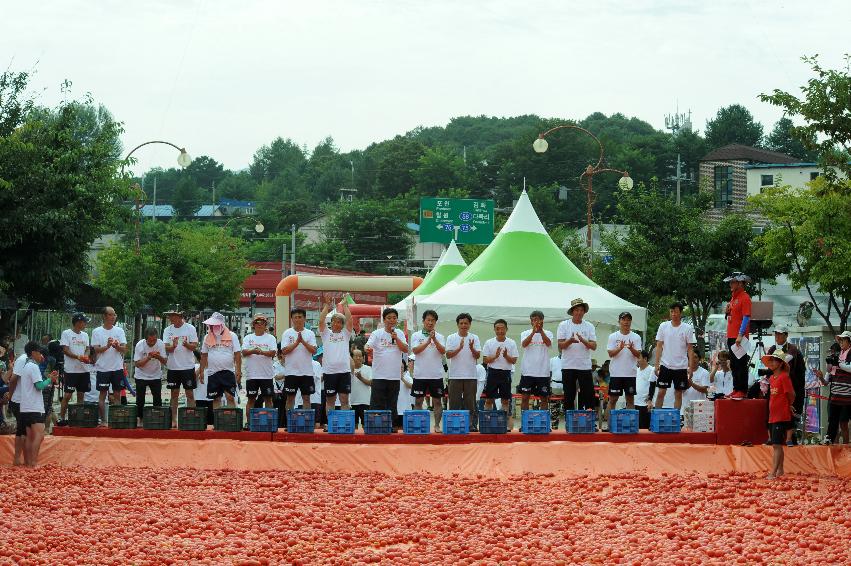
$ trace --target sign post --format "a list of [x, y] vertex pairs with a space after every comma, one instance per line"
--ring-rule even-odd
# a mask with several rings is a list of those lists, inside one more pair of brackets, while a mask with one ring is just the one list
[[462, 199], [430, 197], [420, 199], [420, 242], [433, 242], [447, 244], [453, 239], [459, 244], [488, 244], [494, 239], [494, 201], [489, 199]]

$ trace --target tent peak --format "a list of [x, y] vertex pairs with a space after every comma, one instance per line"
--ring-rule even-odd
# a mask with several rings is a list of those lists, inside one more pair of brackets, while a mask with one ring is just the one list
[[514, 232], [529, 232], [546, 234], [547, 233], [533, 207], [525, 189], [521, 194], [511, 214], [506, 223], [499, 233]]

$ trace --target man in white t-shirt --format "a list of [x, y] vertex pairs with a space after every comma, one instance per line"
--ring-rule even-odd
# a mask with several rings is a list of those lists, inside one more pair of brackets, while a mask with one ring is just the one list
[[560, 323], [557, 330], [558, 345], [562, 359], [562, 377], [564, 392], [564, 410], [574, 410], [578, 385], [580, 409], [594, 409], [595, 405], [594, 384], [592, 369], [591, 352], [597, 349], [595, 328], [590, 322], [582, 320], [589, 309], [589, 305], [581, 297], [571, 300], [571, 305], [567, 312], [571, 318]]
[[111, 388], [110, 404], [120, 404], [120, 392], [124, 387], [124, 356], [127, 351], [127, 342], [125, 333], [122, 328], [115, 325], [117, 316], [113, 308], [108, 306], [103, 309], [103, 324], [93, 330], [91, 338], [91, 346], [96, 356], [95, 367], [97, 374], [97, 389], [99, 393], [99, 410], [101, 421], [105, 421], [105, 401]]
[[63, 349], [64, 361], [64, 374], [62, 378], [65, 390], [60, 406], [60, 412], [58, 426], [67, 426], [67, 406], [72, 396], [76, 391], [76, 399], [78, 404], [84, 403], [84, 394], [90, 390], [90, 376], [85, 366], [89, 361], [89, 350], [90, 344], [89, 335], [85, 332], [85, 328], [90, 319], [83, 314], [79, 312], [72, 315], [72, 327], [63, 331], [60, 338], [60, 343]]
[[385, 308], [382, 313], [383, 327], [372, 332], [365, 346], [367, 350], [372, 352], [372, 383], [370, 403], [370, 410], [391, 410], [394, 422], [397, 415], [397, 410], [403, 354], [408, 354], [409, 348], [404, 333], [396, 327], [398, 320], [398, 311], [393, 308]]
[[[203, 324], [207, 325], [208, 331], [202, 341], [199, 379], [208, 379], [207, 390], [207, 397], [213, 399], [213, 409], [218, 408], [221, 403], [221, 396], [225, 395], [227, 402], [227, 406], [236, 406], [235, 399], [236, 392], [241, 383], [241, 349], [239, 340], [235, 333], [227, 328], [224, 316], [215, 311]], [[205, 377], [205, 370], [209, 370], [209, 378]]]
[[412, 392], [415, 407], [418, 411], [423, 409], [426, 394], [431, 397], [434, 411], [433, 415], [435, 432], [441, 432], [442, 401], [445, 394], [443, 357], [446, 351], [445, 337], [434, 329], [439, 318], [435, 310], [428, 309], [422, 315], [423, 329], [414, 333], [411, 338], [411, 352], [416, 358], [416, 371], [411, 370], [411, 375], [413, 379]]
[[657, 379], [657, 389], [656, 408], [662, 408], [667, 391], [673, 384], [674, 390], [674, 408], [680, 409], [682, 405], [682, 393], [690, 387], [689, 382], [691, 375], [690, 363], [694, 356], [694, 346], [696, 342], [693, 327], [689, 324], [682, 321], [683, 304], [675, 301], [670, 308], [670, 320], [660, 324], [656, 337], [655, 368]]
[[267, 331], [268, 325], [268, 318], [262, 314], [256, 314], [252, 320], [253, 333], [244, 336], [242, 343], [242, 357], [244, 369], [246, 376], [246, 411], [250, 418], [250, 412], [260, 396], [260, 407], [266, 406], [271, 409], [274, 405], [274, 377], [273, 360], [277, 354], [278, 346], [276, 338]]
[[632, 316], [630, 312], [623, 312], [618, 316], [619, 330], [609, 336], [607, 346], [607, 352], [610, 358], [610, 363], [609, 367], [610, 377], [608, 392], [609, 396], [608, 411], [614, 409], [620, 396], [624, 395], [626, 399], [626, 409], [633, 409], [636, 391], [636, 369], [637, 361], [641, 354], [642, 344], [640, 336], [631, 330]]
[[179, 395], [181, 386], [184, 388], [187, 406], [194, 407], [195, 401], [194, 390], [197, 384], [195, 370], [195, 357], [194, 353], [198, 346], [198, 336], [195, 327], [185, 322], [182, 312], [175, 308], [164, 313], [171, 323], [163, 332], [163, 338], [164, 346], [168, 355], [166, 377], [167, 387], [170, 391], [170, 405], [173, 426], [176, 426]]
[[353, 377], [350, 398], [351, 408], [355, 411], [356, 425], [358, 421], [363, 428], [364, 422], [365, 411], [369, 409], [371, 395], [372, 375], [372, 369], [369, 365], [364, 365], [364, 355], [362, 351], [356, 348], [352, 350], [352, 373]]
[[162, 372], [163, 364], [167, 363], [167, 355], [163, 341], [158, 338], [158, 333], [156, 327], [149, 327], [145, 330], [144, 338], [135, 345], [133, 358], [135, 367], [134, 375], [137, 389], [136, 394], [137, 418], [140, 424], [142, 420], [147, 390], [150, 389], [153, 401], [153, 406], [158, 407], [162, 405]]
[[711, 384], [709, 371], [700, 365], [700, 361], [696, 355], [691, 359], [691, 374], [689, 378], [689, 388], [683, 393], [682, 398], [681, 415], [685, 416], [685, 410], [693, 400], [706, 400], [708, 391]]
[[349, 344], [352, 333], [352, 319], [346, 298], [342, 299], [343, 313], [334, 313], [331, 317], [330, 329], [326, 323], [326, 318], [331, 309], [331, 300], [325, 304], [319, 318], [319, 327], [323, 350], [323, 358], [322, 365], [326, 415], [335, 408], [335, 400], [339, 395], [341, 409], [349, 410], [350, 406], [349, 395], [352, 387], [351, 376], [351, 359], [349, 353]]
[[[485, 409], [492, 411], [495, 407], [495, 400], [499, 398], [501, 409], [508, 414], [512, 394], [511, 389], [514, 366], [519, 356], [518, 346], [514, 340], [506, 336], [508, 329], [507, 321], [499, 319], [494, 322], [494, 329], [495, 337], [488, 339], [482, 349], [483, 360], [487, 367], [487, 378], [483, 393], [485, 400]], [[508, 429], [512, 429], [512, 423], [509, 417]]]
[[477, 389], [476, 368], [481, 352], [481, 344], [478, 336], [469, 332], [472, 321], [471, 315], [467, 313], [460, 313], [456, 318], [458, 331], [448, 336], [446, 343], [446, 355], [449, 361], [449, 410], [468, 410], [470, 418], [470, 431], [478, 431], [476, 388]]
[[[530, 396], [534, 395], [540, 398], [541, 408], [545, 410], [549, 408], [548, 401], [552, 392], [551, 385], [551, 375], [552, 371], [549, 359], [549, 349], [552, 345], [553, 333], [547, 330], [543, 329], [544, 315], [542, 311], [536, 310], [530, 314], [530, 328], [522, 332], [520, 336], [523, 357], [521, 363], [521, 378], [516, 391], [521, 395], [521, 411], [529, 409]], [[561, 372], [561, 361], [559, 361], [559, 383], [562, 383]]]
[[284, 357], [285, 377], [285, 389], [287, 396], [287, 410], [294, 408], [296, 394], [300, 393], [303, 407], [311, 406], [310, 396], [315, 393], [313, 362], [312, 356], [317, 352], [316, 338], [313, 331], [305, 328], [306, 312], [303, 308], [293, 308], [290, 312], [290, 319], [292, 327], [283, 332], [280, 344], [282, 353]]
[[656, 379], [654, 367], [649, 364], [650, 354], [646, 350], [642, 350], [638, 359], [636, 375], [636, 390], [634, 403], [635, 407], [639, 412], [639, 428], [648, 429], [650, 422], [650, 414], [649, 407], [653, 401], [656, 384]]

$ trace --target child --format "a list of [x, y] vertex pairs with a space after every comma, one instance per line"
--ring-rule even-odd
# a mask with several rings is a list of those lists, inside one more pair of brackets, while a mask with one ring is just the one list
[[773, 372], [769, 380], [770, 391], [769, 402], [769, 418], [770, 438], [773, 448], [773, 464], [771, 472], [765, 478], [771, 480], [782, 476], [784, 472], [783, 466], [786, 437], [786, 432], [791, 424], [793, 413], [793, 404], [795, 400], [795, 395], [789, 374], [789, 367], [788, 363], [792, 357], [785, 354], [778, 348], [774, 353], [761, 357], [762, 362]]

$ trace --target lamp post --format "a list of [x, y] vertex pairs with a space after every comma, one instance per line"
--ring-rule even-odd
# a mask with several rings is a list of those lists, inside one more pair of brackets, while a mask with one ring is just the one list
[[[185, 148], [180, 147], [170, 142], [157, 140], [153, 140], [140, 144], [132, 149], [125, 157], [122, 163], [120, 174], [123, 178], [124, 169], [130, 158], [136, 151], [145, 146], [153, 144], [163, 144], [168, 145], [176, 149], [180, 152], [177, 159], [177, 163], [181, 168], [185, 168], [191, 164], [192, 160]], [[137, 256], [140, 252], [140, 230], [141, 202], [140, 197], [145, 198], [146, 196], [142, 189], [136, 185], [137, 189], [135, 197], [136, 205], [135, 236], [135, 249]], [[156, 209], [153, 214], [156, 215]]]
[[622, 176], [618, 183], [619, 187], [623, 190], [630, 190], [633, 186], [633, 181], [628, 172], [603, 166], [604, 156], [604, 149], [602, 144], [594, 134], [578, 125], [564, 124], [552, 128], [540, 134], [532, 144], [535, 152], [540, 153], [546, 152], [548, 148], [548, 143], [545, 138], [550, 134], [561, 129], [570, 129], [577, 130], [591, 137], [597, 144], [599, 148], [599, 158], [595, 165], [588, 165], [580, 176], [580, 183], [583, 177], [587, 180], [585, 189], [586, 195], [586, 242], [589, 253], [589, 259], [587, 269], [587, 274], [590, 278], [592, 274], [593, 243], [592, 234], [592, 212], [595, 196], [593, 189], [593, 178], [595, 174], [606, 172], [619, 172]]
[[255, 221], [254, 231], [258, 234], [263, 234], [265, 227], [260, 220], [250, 216], [234, 216], [227, 220], [222, 227], [224, 231], [230, 223], [235, 220], [240, 220], [247, 219]]

